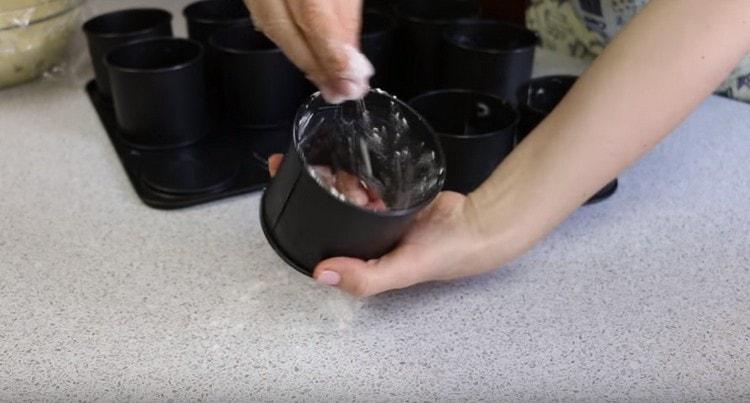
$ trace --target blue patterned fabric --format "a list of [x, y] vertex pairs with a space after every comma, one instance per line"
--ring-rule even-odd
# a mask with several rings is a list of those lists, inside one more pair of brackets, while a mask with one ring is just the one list
[[[581, 58], [591, 60], [598, 56], [606, 45], [633, 16], [646, 4], [648, 0], [531, 0], [527, 15], [527, 25], [539, 34], [543, 46]], [[717, 90], [718, 94], [745, 101], [750, 103], [750, 58], [746, 57]]]

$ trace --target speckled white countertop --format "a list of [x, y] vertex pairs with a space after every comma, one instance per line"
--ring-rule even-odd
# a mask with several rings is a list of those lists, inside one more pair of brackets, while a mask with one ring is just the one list
[[[185, 210], [167, 212], [150, 209], [139, 202], [82, 89], [42, 81], [0, 92], [0, 400], [173, 400], [446, 401], [475, 400], [615, 400], [619, 401], [750, 400], [750, 106], [717, 97], [710, 98], [672, 136], [621, 177], [620, 191], [607, 202], [583, 208], [525, 257], [503, 269], [477, 278], [445, 284], [429, 284], [356, 302], [332, 289], [321, 288], [285, 266], [264, 240], [258, 221], [259, 194], [245, 196]], [[542, 52], [539, 72], [574, 71], [578, 68]], [[100, 2], [101, 9], [158, 3], [178, 11], [185, 1], [126, 1]], [[178, 34], [185, 30], [176, 18]]]

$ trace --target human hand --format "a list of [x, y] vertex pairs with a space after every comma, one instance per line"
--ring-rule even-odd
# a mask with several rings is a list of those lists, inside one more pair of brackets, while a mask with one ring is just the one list
[[324, 99], [330, 103], [335, 103], [362, 98], [369, 89], [369, 78], [375, 73], [372, 65], [359, 50], [362, 0], [244, 0], [250, 9], [255, 27], [260, 30], [279, 46], [296, 66], [306, 73], [309, 79], [319, 88]]
[[[316, 266], [313, 276], [319, 283], [337, 287], [355, 296], [364, 297], [429, 281], [445, 281], [477, 274], [498, 267], [483, 256], [487, 242], [479, 233], [470, 204], [465, 196], [452, 192], [442, 192], [432, 203], [418, 214], [411, 227], [394, 250], [380, 258], [367, 261], [348, 257], [336, 257], [324, 260]], [[282, 155], [278, 154], [269, 157], [269, 170], [272, 177], [276, 173], [283, 159]], [[345, 191], [350, 192], [366, 192], [361, 187], [351, 186]], [[494, 248], [495, 254], [502, 248]]]

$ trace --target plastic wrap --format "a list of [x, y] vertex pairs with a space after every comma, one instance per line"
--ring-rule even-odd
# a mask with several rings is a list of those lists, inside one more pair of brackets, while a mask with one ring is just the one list
[[385, 92], [377, 89], [372, 91], [379, 96], [355, 102], [349, 102], [335, 106], [326, 105], [317, 110], [308, 110], [301, 117], [311, 128], [300, 142], [300, 147], [311, 174], [321, 186], [327, 189], [338, 198], [357, 205], [361, 204], [341, 193], [337, 181], [352, 175], [360, 185], [373, 199], [382, 200], [384, 204], [370, 205], [366, 208], [378, 210], [400, 210], [407, 209], [429, 197], [441, 186], [442, 168], [439, 164], [436, 151], [427, 146], [423, 140], [410, 135], [410, 127], [399, 105]]
[[89, 12], [86, 0], [1, 0], [0, 5], [0, 88], [6, 87], [26, 82], [43, 76], [49, 79], [61, 80], [78, 85], [88, 76], [85, 43], [79, 28], [82, 21], [88, 16]]

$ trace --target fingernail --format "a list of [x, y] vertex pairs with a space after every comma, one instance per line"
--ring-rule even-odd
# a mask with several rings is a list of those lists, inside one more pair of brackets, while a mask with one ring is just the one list
[[319, 86], [320, 91], [323, 98], [327, 103], [332, 104], [339, 104], [345, 101], [346, 97], [342, 96], [339, 92], [327, 86]]
[[340, 275], [333, 271], [323, 271], [316, 280], [317, 282], [325, 285], [334, 286], [338, 285], [341, 279]]
[[369, 85], [361, 83], [359, 84], [346, 80], [340, 80], [332, 85], [322, 86], [319, 87], [324, 100], [330, 104], [339, 104], [345, 101], [360, 99], [366, 95], [370, 88]]
[[343, 77], [352, 81], [359, 82], [367, 82], [373, 76], [375, 71], [373, 66], [366, 56], [357, 49], [349, 45], [346, 45], [341, 49], [345, 52], [348, 63], [348, 68], [344, 73]]
[[317, 83], [323, 97], [328, 103], [337, 104], [347, 100], [355, 100], [363, 98], [370, 89], [369, 82], [375, 71], [372, 65], [365, 55], [360, 52], [357, 48], [349, 45], [331, 44], [331, 47], [343, 53], [344, 57], [347, 61], [347, 66], [345, 70], [335, 73], [336, 75], [332, 77], [328, 77], [322, 80], [316, 76], [313, 81]]
[[340, 95], [348, 100], [356, 98], [358, 90], [358, 85], [351, 81], [345, 80], [340, 80], [336, 82], [335, 87]]
[[359, 83], [351, 81], [344, 81], [340, 86], [342, 95], [345, 99], [349, 100], [353, 100], [360, 99], [365, 96], [369, 89], [369, 87], [365, 82]]
[[363, 207], [367, 205], [369, 201], [369, 199], [365, 193], [358, 191], [354, 191], [356, 192], [351, 192], [347, 194], [346, 195], [350, 202], [360, 207]]

